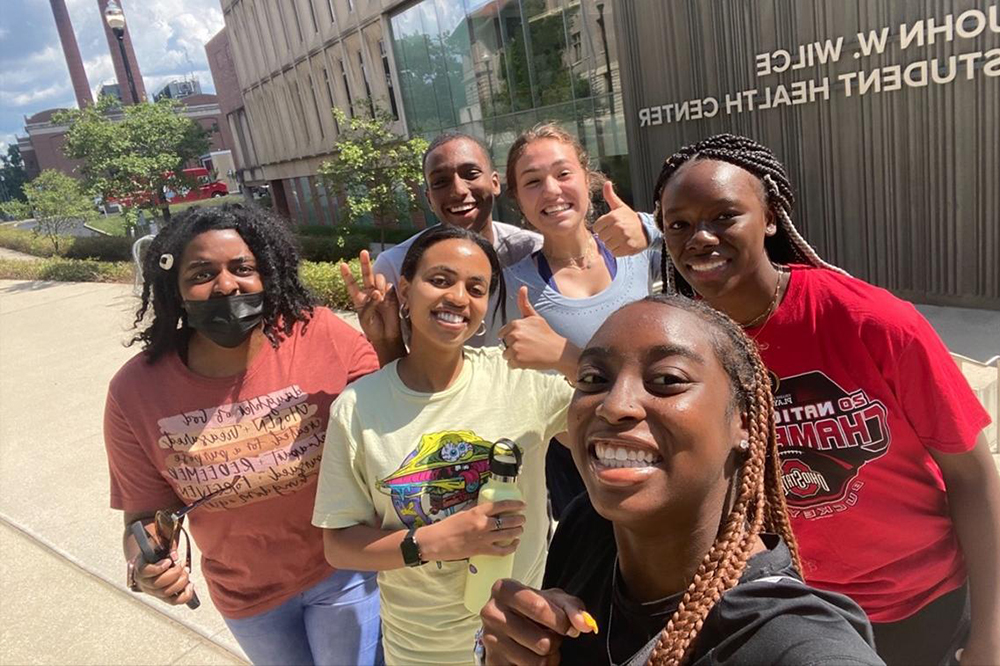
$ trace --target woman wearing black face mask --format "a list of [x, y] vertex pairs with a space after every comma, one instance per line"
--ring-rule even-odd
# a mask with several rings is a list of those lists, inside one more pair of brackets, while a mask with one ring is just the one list
[[174, 605], [188, 603], [195, 594], [178, 552], [148, 565], [128, 528], [136, 522], [148, 527], [158, 509], [177, 510], [219, 489], [225, 490], [189, 515], [191, 533], [203, 553], [202, 568], [212, 600], [253, 663], [296, 664], [380, 663], [381, 659], [378, 595], [373, 574], [331, 569], [324, 558], [321, 530], [309, 525], [330, 404], [350, 381], [379, 368], [375, 353], [365, 338], [326, 309], [315, 306], [298, 278], [298, 255], [283, 222], [257, 209], [228, 206], [194, 210], [177, 218], [153, 240], [143, 264], [144, 287], [135, 325], [148, 322], [133, 339], [144, 348], [117, 373], [109, 388], [104, 426], [111, 478], [111, 505], [124, 512], [126, 531], [124, 542], [129, 587]]

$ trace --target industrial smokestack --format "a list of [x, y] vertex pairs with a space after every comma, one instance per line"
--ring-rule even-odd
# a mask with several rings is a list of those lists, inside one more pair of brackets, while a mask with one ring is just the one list
[[[124, 29], [124, 44], [135, 86], [139, 99], [135, 101], [132, 97], [117, 38], [105, 20], [105, 13], [109, 0], [97, 0], [100, 12], [100, 18], [107, 40], [123, 104], [133, 104], [146, 100], [146, 93], [138, 63], [134, 52], [127, 22]], [[116, 0], [119, 6], [124, 11], [122, 0]]]
[[66, 7], [65, 0], [50, 0], [51, 6], [74, 90], [79, 108], [83, 108], [88, 105], [93, 105], [93, 99], [82, 60], [69, 15]]

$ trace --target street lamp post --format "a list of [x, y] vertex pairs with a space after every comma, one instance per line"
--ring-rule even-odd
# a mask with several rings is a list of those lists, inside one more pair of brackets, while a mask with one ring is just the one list
[[132, 104], [138, 104], [140, 100], [135, 85], [129, 61], [124, 44], [124, 37], [125, 19], [124, 14], [120, 7], [115, 0], [110, 0], [105, 11], [105, 20], [117, 39], [132, 99]]

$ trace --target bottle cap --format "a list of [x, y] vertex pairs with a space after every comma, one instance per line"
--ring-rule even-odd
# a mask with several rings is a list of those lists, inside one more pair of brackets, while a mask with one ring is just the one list
[[489, 456], [489, 467], [491, 474], [495, 476], [514, 477], [518, 475], [520, 466], [522, 461], [522, 453], [519, 447], [512, 440], [501, 438], [492, 446]]

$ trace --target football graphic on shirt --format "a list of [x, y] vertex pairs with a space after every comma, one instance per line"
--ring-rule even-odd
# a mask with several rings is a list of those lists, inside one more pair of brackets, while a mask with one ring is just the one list
[[401, 521], [408, 527], [421, 526], [436, 522], [472, 505], [477, 501], [480, 487], [489, 475], [488, 458], [493, 443], [481, 438], [471, 431], [445, 431], [422, 436], [416, 448], [408, 454], [397, 469], [387, 477], [378, 481], [377, 488], [391, 497], [392, 503]]
[[853, 392], [846, 391], [822, 372], [815, 371], [779, 379], [775, 396], [775, 423], [786, 499], [791, 510], [811, 508], [840, 503], [846, 499], [852, 483], [864, 465], [886, 454], [891, 441], [886, 408], [881, 401], [870, 399], [861, 388]]

